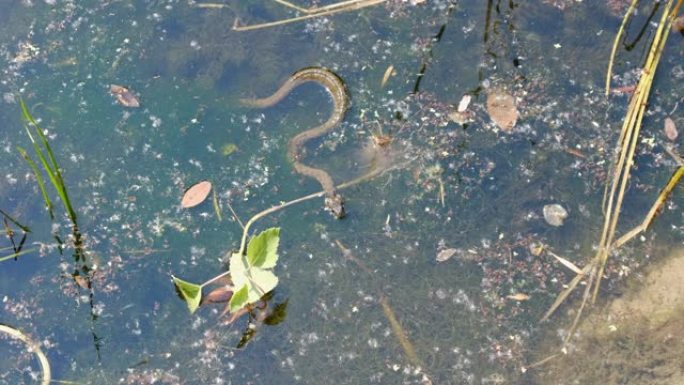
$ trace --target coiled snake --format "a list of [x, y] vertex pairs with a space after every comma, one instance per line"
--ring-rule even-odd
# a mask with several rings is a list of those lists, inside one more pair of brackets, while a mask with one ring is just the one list
[[325, 192], [325, 208], [339, 219], [345, 217], [344, 200], [337, 192], [331, 176], [324, 170], [302, 164], [300, 152], [304, 144], [308, 141], [319, 137], [331, 131], [343, 118], [345, 113], [349, 106], [349, 97], [343, 81], [334, 73], [326, 68], [318, 67], [309, 67], [300, 70], [291, 75], [272, 95], [264, 98], [240, 99], [241, 103], [252, 107], [265, 108], [276, 104], [286, 97], [293, 89], [306, 82], [314, 82], [319, 84], [327, 90], [333, 101], [333, 111], [328, 119], [320, 125], [299, 133], [290, 139], [288, 143], [288, 157], [293, 163], [294, 168], [298, 173], [316, 179], [320, 184]]

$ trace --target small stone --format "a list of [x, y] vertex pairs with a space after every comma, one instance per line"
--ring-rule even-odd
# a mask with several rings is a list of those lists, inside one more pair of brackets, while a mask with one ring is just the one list
[[568, 216], [567, 211], [559, 204], [548, 204], [543, 207], [543, 215], [547, 223], [553, 226], [558, 227], [562, 225], [564, 221]]

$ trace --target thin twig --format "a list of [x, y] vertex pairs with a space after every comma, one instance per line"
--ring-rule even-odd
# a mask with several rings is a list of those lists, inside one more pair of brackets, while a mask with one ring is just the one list
[[[408, 339], [407, 334], [393, 311], [385, 294], [378, 288], [378, 302], [381, 306], [383, 313], [387, 319], [394, 334], [409, 362], [416, 367], [423, 368], [424, 366], [422, 362], [417, 355], [411, 341]], [[353, 262], [362, 270], [367, 274], [372, 276], [372, 271], [359, 259], [354, 256], [351, 251], [347, 248], [338, 240], [335, 241], [345, 257], [345, 258]]]
[[245, 228], [245, 227], [243, 223], [238, 216], [232, 207], [229, 200], [228, 199], [227, 204], [228, 206], [234, 219], [236, 220], [243, 230], [244, 232]]

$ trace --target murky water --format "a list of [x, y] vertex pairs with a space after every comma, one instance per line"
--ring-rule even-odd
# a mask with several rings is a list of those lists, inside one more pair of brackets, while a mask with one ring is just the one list
[[[548, 255], [535, 256], [529, 246], [541, 242], [580, 266], [598, 241], [603, 188], [628, 96], [603, 97], [605, 69], [624, 3], [573, 2], [388, 1], [380, 5], [263, 30], [244, 32], [230, 30], [236, 17], [244, 25], [292, 16], [296, 13], [272, 1], [228, 2], [225, 8], [206, 8], [184, 1], [0, 1], [0, 163], [0, 208], [31, 229], [24, 247], [31, 252], [0, 264], [0, 322], [20, 329], [40, 342], [52, 365], [53, 379], [86, 384], [320, 384], [333, 382], [343, 384], [457, 384], [534, 383], [531, 373], [521, 373], [541, 335], [568, 327], [567, 306], [547, 325], [537, 321], [572, 274]], [[259, 220], [253, 230], [281, 226], [280, 260], [275, 272], [281, 280], [270, 303], [287, 303], [287, 317], [276, 326], [261, 325], [245, 348], [235, 348], [248, 325], [246, 316], [229, 326], [219, 316], [223, 306], [203, 307], [193, 316], [175, 293], [169, 275], [200, 283], [227, 269], [227, 254], [238, 247], [242, 230], [227, 208], [229, 203], [242, 221], [271, 206], [321, 190], [316, 181], [295, 174], [286, 153], [288, 138], [327, 119], [332, 107], [326, 93], [316, 85], [301, 86], [279, 105], [263, 110], [245, 108], [238, 99], [270, 95], [293, 71], [310, 66], [327, 66], [344, 79], [353, 103], [343, 123], [330, 134], [307, 144], [305, 162], [327, 169], [338, 184], [358, 177], [374, 167], [387, 167], [382, 175], [344, 190], [349, 217], [338, 221], [324, 211], [322, 198], [302, 203]], [[644, 127], [621, 233], [638, 223], [676, 167], [664, 150], [663, 118], [670, 115], [681, 127], [682, 37], [674, 33], [663, 57]], [[52, 186], [46, 186], [55, 203], [56, 220], [50, 221], [32, 171], [16, 148], [32, 149], [21, 120], [20, 97], [43, 126], [61, 168], [78, 220], [84, 254], [76, 256], [71, 224]], [[677, 192], [647, 234], [609, 262], [606, 296], [621, 283], [627, 267], [635, 271], [683, 240], [681, 193]], [[654, 27], [646, 22], [652, 6], [645, 4], [630, 26], [616, 63], [614, 86], [633, 85]], [[39, 364], [20, 344], [1, 339], [0, 384], [38, 383]], [[517, 98], [520, 117], [512, 133], [502, 133], [489, 118], [485, 106], [487, 91], [503, 89]], [[190, 210], [179, 207], [184, 189], [203, 179], [213, 182], [223, 220], [208, 201]], [[140, 98], [141, 108], [129, 109], [118, 104], [108, 90], [111, 84], [126, 86]], [[558, 203], [570, 213], [562, 227], [549, 226], [542, 216], [543, 205]], [[473, 95], [471, 122], [463, 126], [448, 119], [464, 95]], [[418, 360], [409, 358], [389, 320], [393, 312]], [[381, 133], [393, 139], [381, 153], [370, 145], [373, 136]], [[435, 261], [444, 249], [455, 249], [449, 261]], [[372, 272], [347, 259], [341, 245]], [[91, 274], [91, 288], [72, 276]], [[380, 84], [390, 64], [396, 73]], [[522, 293], [530, 297], [524, 301], [509, 299]], [[13, 246], [3, 235], [0, 248]]]

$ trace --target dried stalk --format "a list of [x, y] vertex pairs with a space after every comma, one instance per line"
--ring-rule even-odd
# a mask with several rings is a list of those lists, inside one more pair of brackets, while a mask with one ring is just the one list
[[387, 0], [348, 0], [322, 7], [302, 8], [288, 2], [281, 0], [273, 0], [278, 3], [305, 13], [305, 15], [289, 18], [282, 19], [277, 21], [248, 25], [239, 25], [238, 19], [236, 19], [232, 28], [234, 31], [247, 31], [268, 28], [287, 24], [305, 20], [334, 14], [344, 12], [352, 11], [380, 4]]
[[621, 130], [619, 141], [620, 149], [611, 181], [605, 212], [605, 219], [598, 250], [594, 257], [558, 296], [556, 300], [543, 316], [542, 321], [550, 316], [586, 276], [587, 282], [581, 304], [568, 334], [568, 339], [572, 335], [582, 314], [583, 309], [589, 300], [595, 301], [600, 287], [600, 283], [609, 254], [613, 250], [646, 229], [684, 172], [681, 167], [677, 170], [661, 193], [643, 223], [614, 242], [615, 232], [632, 165], [642, 121], [655, 72], [673, 20], [684, 0], [678, 0], [677, 4], [673, 7], [674, 0], [669, 0], [666, 5], [648, 55], [644, 65], [643, 74], [630, 101], [627, 114]]
[[634, 11], [639, 0], [632, 0], [632, 1], [623, 19], [620, 27], [614, 41], [611, 53], [607, 71], [605, 89], [605, 94], [608, 98], [610, 91], [610, 83], [611, 79], [614, 60], [617, 50], [618, 45], [624, 31], [625, 27], [627, 23]]

